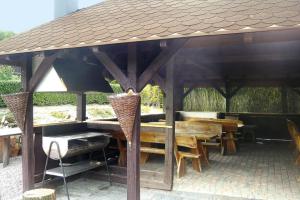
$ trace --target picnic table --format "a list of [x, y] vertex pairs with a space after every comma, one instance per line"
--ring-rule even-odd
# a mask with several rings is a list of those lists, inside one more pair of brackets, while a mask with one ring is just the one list
[[0, 139], [3, 138], [3, 148], [2, 146], [3, 152], [3, 156], [2, 154], [3, 160], [3, 168], [7, 166], [9, 164], [10, 152], [10, 137], [13, 136], [21, 135], [22, 133], [20, 129], [18, 128], [4, 128], [0, 129]]

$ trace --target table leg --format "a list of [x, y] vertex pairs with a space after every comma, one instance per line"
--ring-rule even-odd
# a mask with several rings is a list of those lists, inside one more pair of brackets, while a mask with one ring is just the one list
[[118, 165], [123, 167], [126, 166], [127, 160], [127, 150], [125, 145], [124, 145], [122, 140], [118, 139], [117, 140], [118, 146], [120, 154], [119, 155]]
[[8, 136], [9, 137], [4, 137], [3, 144], [3, 168], [7, 166], [9, 164], [10, 152], [10, 137]]
[[234, 137], [233, 133], [229, 132], [231, 133], [228, 133], [227, 139], [226, 141], [227, 149], [226, 149], [228, 153], [236, 153], [236, 146]]

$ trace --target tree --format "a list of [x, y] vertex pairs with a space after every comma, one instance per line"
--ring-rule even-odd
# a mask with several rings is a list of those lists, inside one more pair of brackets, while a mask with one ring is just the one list
[[[17, 80], [21, 78], [17, 75], [15, 75], [15, 73], [14, 69], [10, 66], [6, 66], [0, 65], [0, 80], [4, 81], [9, 80]], [[15, 35], [15, 33], [7, 31], [0, 31], [0, 41], [11, 37]]]
[[8, 31], [0, 31], [0, 41], [11, 37], [15, 35], [15, 33]]

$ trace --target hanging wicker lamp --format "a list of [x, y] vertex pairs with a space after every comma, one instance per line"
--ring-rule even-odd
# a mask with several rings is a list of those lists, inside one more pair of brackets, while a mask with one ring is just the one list
[[120, 124], [122, 130], [127, 140], [129, 145], [131, 146], [132, 136], [134, 124], [136, 116], [137, 109], [140, 104], [140, 99], [141, 101], [140, 95], [131, 91], [127, 93], [119, 94], [110, 96], [109, 99], [113, 109], [117, 117]]
[[12, 112], [17, 124], [20, 129], [24, 132], [25, 120], [26, 116], [27, 106], [29, 94], [28, 92], [22, 92], [20, 93], [16, 93], [12, 94], [2, 95], [1, 96], [4, 102], [7, 106], [10, 111]]

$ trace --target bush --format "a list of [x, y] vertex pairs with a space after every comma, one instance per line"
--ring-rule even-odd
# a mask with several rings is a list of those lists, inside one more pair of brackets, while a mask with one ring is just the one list
[[10, 66], [0, 66], [0, 81], [9, 81], [13, 80], [20, 81], [20, 75], [15, 75], [15, 70]]
[[[76, 94], [64, 92], [44, 92], [42, 93], [34, 93], [33, 98], [33, 104], [37, 106], [47, 106], [62, 105], [69, 104], [76, 105]], [[141, 93], [142, 99], [142, 103], [146, 105], [153, 105], [160, 106], [162, 102], [162, 93], [160, 89], [156, 86], [147, 85], [145, 89]], [[20, 81], [0, 81], [0, 94], [4, 94], [13, 93], [19, 92], [21, 89], [21, 85]], [[108, 94], [97, 92], [87, 92], [87, 104], [109, 104], [108, 98]], [[123, 91], [119, 84], [111, 84], [112, 90], [113, 88], [114, 93], [119, 93], [123, 92]], [[1, 98], [0, 103], [0, 107], [5, 107], [4, 103]]]
[[[21, 87], [20, 81], [0, 81], [0, 94], [4, 94], [15, 93], [20, 91]], [[1, 97], [0, 99], [0, 107], [4, 107], [6, 106], [3, 101]]]
[[76, 96], [75, 94], [67, 93], [56, 93], [51, 92], [47, 93], [34, 93], [33, 100], [34, 105], [41, 106], [48, 106], [61, 105], [70, 104], [75, 105], [76, 103]]

